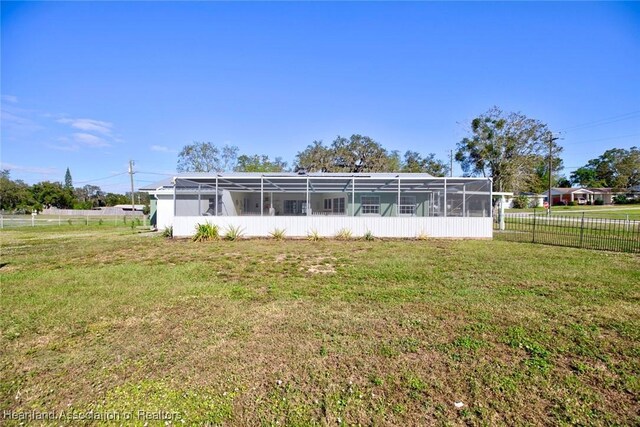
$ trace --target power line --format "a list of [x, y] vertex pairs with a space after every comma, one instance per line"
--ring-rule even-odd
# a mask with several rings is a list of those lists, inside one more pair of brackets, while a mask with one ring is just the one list
[[572, 126], [563, 129], [559, 132], [565, 132], [588, 128], [611, 124], [617, 122], [636, 118], [636, 117], [640, 118], [640, 111], [633, 111], [619, 115], [601, 119], [595, 120]]
[[170, 174], [172, 173], [166, 173], [150, 172], [138, 171], [135, 173], [142, 174], [154, 175], [169, 176], [174, 176], [175, 174], [176, 173]]
[[83, 181], [79, 181], [74, 184], [83, 184], [97, 181], [104, 180], [123, 175], [127, 174], [129, 172], [123, 172], [121, 173], [115, 174], [110, 176]]
[[629, 138], [631, 137], [640, 136], [640, 134], [632, 134], [628, 135], [624, 135], [612, 137], [608, 137], [589, 140], [577, 141], [566, 143], [563, 145], [569, 145], [586, 143], [603, 141], [610, 140]]

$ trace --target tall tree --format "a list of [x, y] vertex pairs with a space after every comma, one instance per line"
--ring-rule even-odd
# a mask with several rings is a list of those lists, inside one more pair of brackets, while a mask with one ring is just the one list
[[[546, 159], [537, 163], [535, 167], [535, 172], [532, 176], [527, 189], [526, 190], [538, 194], [546, 192], [548, 190], [549, 182], [549, 176], [548, 153]], [[570, 181], [568, 186], [567, 183], [567, 179], [561, 173], [563, 162], [559, 157], [554, 156], [552, 160], [552, 169], [553, 173], [552, 178], [552, 187], [570, 187]]]
[[54, 207], [68, 209], [73, 207], [74, 199], [72, 192], [64, 187], [61, 183], [45, 181], [33, 185], [32, 189], [34, 198], [39, 203], [46, 207]]
[[616, 148], [605, 151], [602, 155], [595, 159], [589, 160], [586, 165], [574, 171], [571, 175], [572, 183], [587, 187], [598, 187], [603, 186], [624, 189], [640, 185], [640, 148], [632, 146], [629, 150], [625, 149]]
[[[494, 191], [530, 191], [536, 188], [536, 168], [543, 166], [548, 159], [549, 141], [552, 135], [546, 124], [538, 120], [529, 118], [520, 113], [505, 113], [496, 106], [471, 121], [471, 135], [463, 139], [457, 146], [456, 159], [461, 165], [466, 175], [492, 177]], [[559, 156], [562, 148], [552, 141], [553, 165], [562, 165]]]
[[387, 150], [383, 148], [381, 144], [375, 141], [371, 137], [354, 134], [349, 139], [338, 136], [333, 142], [331, 147], [334, 155], [334, 168], [336, 172], [350, 172], [354, 173], [369, 172], [394, 172], [393, 166], [400, 166], [392, 164], [392, 159]]
[[0, 209], [4, 211], [12, 211], [19, 209], [31, 210], [31, 208], [39, 208], [33, 196], [30, 186], [21, 180], [11, 180], [9, 170], [5, 169], [5, 170], [0, 171]]
[[399, 156], [397, 152], [389, 152], [379, 143], [367, 136], [355, 134], [348, 138], [338, 136], [329, 147], [323, 145], [322, 141], [315, 141], [304, 150], [296, 154], [296, 169], [303, 169], [309, 172], [390, 172], [399, 171], [400, 167]]
[[184, 146], [178, 155], [177, 172], [220, 172], [233, 170], [237, 161], [238, 147], [226, 145], [220, 149], [210, 142], [193, 142], [195, 143]]
[[113, 193], [106, 193], [105, 196], [105, 200], [106, 206], [114, 206], [120, 204], [131, 204], [131, 198], [121, 194]]
[[587, 166], [583, 166], [573, 171], [570, 175], [570, 179], [572, 184], [577, 185], [588, 188], [594, 188], [606, 186], [606, 184], [598, 178], [596, 171], [593, 167]]
[[296, 170], [303, 169], [309, 172], [328, 172], [333, 171], [334, 156], [332, 150], [328, 147], [324, 145], [322, 141], [315, 141], [307, 146], [305, 150], [297, 153], [296, 158]]
[[105, 195], [99, 186], [87, 184], [81, 188], [76, 188], [73, 193], [75, 197], [78, 202], [87, 203], [89, 207], [95, 207], [102, 206], [106, 205], [105, 200]]
[[265, 155], [242, 155], [238, 157], [237, 164], [234, 171], [243, 172], [281, 172], [287, 169], [287, 163], [280, 157], [276, 157], [273, 161], [269, 159], [269, 157]]
[[69, 168], [67, 167], [65, 174], [64, 183], [64, 188], [72, 190], [73, 189], [73, 185], [72, 178]]
[[446, 176], [449, 172], [449, 166], [443, 161], [436, 158], [434, 153], [430, 153], [424, 157], [418, 152], [409, 150], [405, 152], [401, 171], [411, 173], [427, 173], [439, 177]]

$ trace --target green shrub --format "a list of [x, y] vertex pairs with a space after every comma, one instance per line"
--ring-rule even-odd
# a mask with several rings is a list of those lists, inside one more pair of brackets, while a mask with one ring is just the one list
[[618, 195], [617, 195], [613, 198], [613, 202], [616, 204], [627, 204], [628, 202], [626, 195], [620, 194]]
[[593, 204], [596, 205], [604, 205], [604, 200], [602, 199], [596, 199]]
[[364, 234], [363, 239], [367, 241], [371, 241], [375, 240], [375, 238], [372, 233], [371, 231], [368, 231]]
[[161, 234], [163, 237], [168, 238], [172, 238], [173, 236], [173, 228], [172, 226], [168, 226], [166, 227], [165, 227]]
[[271, 232], [269, 233], [272, 238], [278, 241], [280, 241], [284, 239], [285, 237], [285, 229], [280, 229], [276, 228]]
[[73, 223], [72, 219], [70, 217], [67, 221], [69, 225], [72, 225]]
[[322, 238], [317, 230], [313, 229], [315, 230], [310, 230], [307, 235], [307, 239], [310, 241], [318, 241], [322, 239]]
[[568, 204], [568, 206], [577, 206], [578, 204], [578, 202], [574, 200], [575, 201], [570, 201]]
[[529, 199], [527, 196], [523, 195], [519, 195], [519, 196], [514, 197], [512, 201], [512, 207], [516, 209], [523, 209], [528, 207], [529, 205]]
[[215, 240], [219, 238], [219, 227], [216, 225], [207, 222], [203, 224], [197, 224], [196, 228], [196, 232], [193, 238], [193, 242], [200, 242], [212, 240]]
[[101, 217], [98, 222], [98, 225], [103, 225], [104, 223], [103, 219]]
[[429, 235], [422, 230], [416, 235], [416, 240], [424, 241], [429, 239]]
[[352, 238], [352, 234], [351, 230], [346, 228], [341, 228], [343, 229], [339, 230], [335, 237], [338, 240], [349, 240]]
[[243, 236], [243, 231], [241, 227], [239, 226], [235, 227], [233, 226], [229, 226], [225, 235], [224, 234], [224, 239], [230, 241], [235, 241], [241, 239]]

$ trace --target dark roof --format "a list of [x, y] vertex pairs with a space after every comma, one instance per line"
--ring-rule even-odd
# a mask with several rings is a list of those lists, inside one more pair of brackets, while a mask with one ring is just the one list
[[165, 187], [169, 188], [173, 187], [172, 178], [165, 178], [165, 179], [149, 184], [139, 188], [139, 191], [151, 191], [156, 190], [160, 188]]

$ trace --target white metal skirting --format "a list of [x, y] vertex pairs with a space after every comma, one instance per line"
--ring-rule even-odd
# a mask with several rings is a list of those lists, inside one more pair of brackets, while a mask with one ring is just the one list
[[369, 231], [376, 237], [413, 238], [421, 234], [437, 238], [492, 238], [492, 218], [488, 217], [370, 217], [312, 216], [265, 216], [261, 217], [225, 216], [214, 217], [206, 216], [184, 216], [173, 218], [173, 235], [177, 237], [186, 237], [194, 235], [197, 224], [207, 222], [218, 225], [223, 235], [228, 227], [240, 227], [244, 236], [251, 237], [266, 237], [276, 229], [284, 229], [287, 237], [304, 237], [313, 231], [324, 237], [333, 237], [342, 229], [349, 229], [354, 237], [362, 236]]

